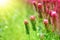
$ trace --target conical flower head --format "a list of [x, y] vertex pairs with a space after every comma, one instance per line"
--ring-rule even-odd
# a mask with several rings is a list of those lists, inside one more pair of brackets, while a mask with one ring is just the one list
[[48, 24], [48, 20], [46, 19], [44, 19], [44, 24], [47, 25]]
[[24, 24], [28, 24], [28, 21], [26, 20], [24, 20]]
[[30, 16], [30, 20], [32, 21], [35, 20], [35, 16]]
[[52, 11], [51, 15], [52, 17], [56, 17], [57, 15], [56, 16], [56, 11]]
[[42, 7], [42, 3], [38, 3], [38, 9], [41, 9]]
[[32, 1], [32, 3], [35, 7], [36, 5], [36, 1]]

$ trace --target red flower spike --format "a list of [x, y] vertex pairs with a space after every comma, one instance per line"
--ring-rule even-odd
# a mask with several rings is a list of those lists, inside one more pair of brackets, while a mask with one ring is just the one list
[[52, 11], [52, 12], [51, 16], [54, 17], [58, 16], [56, 15], [56, 11]]
[[48, 21], [48, 19], [44, 19], [44, 22], [46, 30], [47, 32], [51, 31], [48, 29], [50, 29]]
[[46, 8], [46, 12], [48, 15], [49, 11], [49, 10], [50, 9]]
[[28, 24], [28, 21], [26, 20], [24, 20], [24, 24]]
[[57, 0], [57, 20], [56, 18], [57, 22], [56, 21], [57, 24], [57, 29], [59, 33], [60, 31], [60, 0]]
[[49, 0], [43, 0], [43, 3], [49, 3], [51, 1]]
[[43, 0], [43, 4], [47, 3], [46, 2], [46, 0]]
[[38, 9], [41, 9], [42, 7], [42, 3], [38, 3]]
[[51, 0], [46, 0], [46, 3], [49, 3], [50, 1]]
[[57, 7], [54, 7], [53, 10], [57, 12]]
[[44, 19], [44, 24], [47, 25], [48, 24], [48, 20], [46, 19]]
[[35, 0], [33, 2], [32, 0], [33, 7], [34, 5], [36, 12], [37, 10], [37, 4]]
[[32, 25], [32, 29], [35, 31], [36, 31], [36, 27], [35, 23], [36, 25], [35, 16], [30, 16], [30, 20]]
[[30, 33], [29, 30], [28, 20], [24, 20], [24, 21], [26, 32], [28, 35]]
[[56, 11], [52, 11], [51, 16], [52, 14], [52, 25], [54, 26], [53, 29], [56, 30], [57, 24], [57, 16]]
[[53, 10], [49, 10], [49, 15], [52, 17], [51, 15], [52, 11]]
[[51, 0], [51, 2], [55, 5], [56, 4], [56, 0]]
[[46, 8], [50, 8], [50, 4], [45, 5], [48, 7]]
[[35, 7], [36, 5], [36, 1], [32, 1], [32, 3]]
[[30, 20], [35, 20], [35, 16], [30, 16]]
[[57, 0], [57, 5], [59, 9], [60, 7], [60, 0]]

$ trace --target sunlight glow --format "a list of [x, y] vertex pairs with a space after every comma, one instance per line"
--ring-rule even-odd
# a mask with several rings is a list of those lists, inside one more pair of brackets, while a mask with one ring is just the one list
[[0, 6], [2, 6], [2, 7], [7, 5], [10, 1], [8, 0], [0, 0]]

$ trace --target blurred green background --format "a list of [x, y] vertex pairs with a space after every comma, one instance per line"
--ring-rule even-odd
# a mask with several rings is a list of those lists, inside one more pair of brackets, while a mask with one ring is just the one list
[[[4, 4], [2, 7], [0, 4], [0, 40], [29, 40], [29, 37], [27, 36], [25, 30], [26, 32], [24, 25], [24, 19], [28, 19], [29, 15], [34, 13], [30, 5], [26, 4], [26, 1], [24, 0], [10, 0], [9, 2], [11, 3], [7, 3], [7, 5]], [[3, 0], [3, 1], [4, 1], [5, 0]], [[4, 7], [4, 5], [5, 5], [5, 6]]]

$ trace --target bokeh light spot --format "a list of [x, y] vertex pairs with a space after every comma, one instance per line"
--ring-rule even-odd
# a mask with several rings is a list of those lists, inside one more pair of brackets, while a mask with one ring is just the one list
[[0, 0], [0, 6], [3, 7], [8, 5], [10, 1], [11, 0]]

